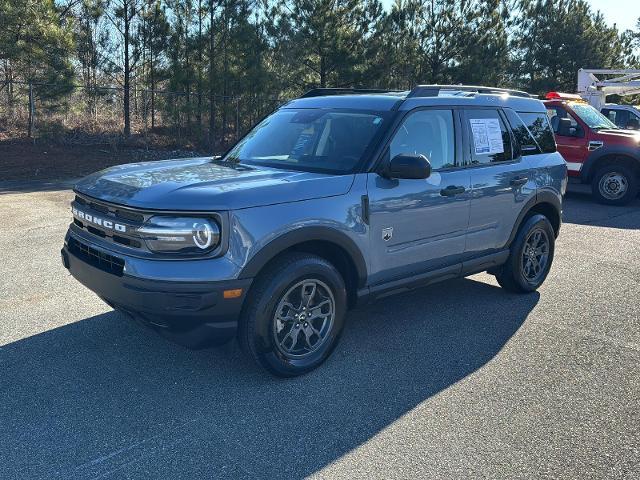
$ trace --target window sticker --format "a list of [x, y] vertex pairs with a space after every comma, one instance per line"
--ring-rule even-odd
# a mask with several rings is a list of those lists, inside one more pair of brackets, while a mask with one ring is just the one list
[[493, 118], [491, 119], [470, 119], [470, 124], [473, 136], [475, 151], [476, 156], [477, 155], [503, 153], [504, 149], [501, 129], [500, 124], [498, 119]]
[[298, 159], [306, 154], [311, 141], [313, 138], [313, 131], [308, 129], [302, 132], [296, 142], [289, 156], [292, 159]]

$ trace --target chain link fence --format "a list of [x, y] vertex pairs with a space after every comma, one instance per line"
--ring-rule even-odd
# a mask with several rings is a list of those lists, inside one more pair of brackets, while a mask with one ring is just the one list
[[[132, 140], [124, 137], [124, 88], [95, 86], [89, 87], [11, 81], [0, 84], [0, 132], [5, 131], [10, 137], [27, 136], [34, 139], [46, 139], [62, 143], [87, 145], [108, 144], [118, 145]], [[218, 149], [227, 147], [243, 135], [259, 120], [283, 104], [285, 100], [258, 93], [235, 96], [210, 95], [202, 92], [181, 92], [143, 89], [132, 87], [129, 91], [131, 136], [149, 142], [161, 142]]]

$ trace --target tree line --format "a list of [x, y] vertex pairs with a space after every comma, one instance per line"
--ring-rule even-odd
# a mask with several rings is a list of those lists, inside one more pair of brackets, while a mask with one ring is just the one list
[[[41, 98], [60, 98], [77, 86], [94, 91], [105, 86], [118, 87], [123, 93], [121, 100], [123, 134], [131, 134], [131, 91], [148, 91], [145, 102], [153, 129], [158, 116], [177, 114], [213, 143], [216, 136], [224, 138], [234, 113], [231, 100], [240, 97], [248, 102], [241, 114], [257, 118], [273, 107], [273, 99], [290, 98], [314, 87], [367, 87], [407, 89], [418, 83], [477, 84], [517, 88], [538, 94], [551, 89], [575, 91], [578, 68], [639, 67], [640, 18], [636, 30], [622, 32], [607, 24], [601, 12], [594, 12], [585, 0], [396, 0], [386, 10], [380, 0], [0, 0], [0, 72], [8, 103], [15, 82], [48, 84], [52, 87], [38, 91]], [[158, 100], [157, 91], [179, 92], [185, 100], [179, 106]]]

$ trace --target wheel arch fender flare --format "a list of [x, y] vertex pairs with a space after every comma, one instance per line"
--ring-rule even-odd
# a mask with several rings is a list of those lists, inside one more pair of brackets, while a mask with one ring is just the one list
[[591, 152], [584, 163], [582, 168], [581, 175], [584, 181], [589, 181], [596, 172], [596, 167], [599, 161], [606, 157], [610, 157], [621, 156], [629, 158], [638, 162], [638, 166], [640, 169], [640, 148], [635, 148], [628, 146], [605, 146]]
[[253, 278], [258, 275], [265, 265], [280, 254], [291, 248], [309, 241], [318, 241], [330, 243], [344, 250], [349, 257], [355, 267], [359, 287], [366, 283], [367, 275], [367, 267], [365, 259], [359, 247], [348, 235], [334, 228], [319, 226], [310, 226], [296, 229], [283, 234], [272, 240], [264, 246], [254, 255], [250, 259], [242, 269], [238, 278]]
[[510, 247], [517, 234], [518, 231], [530, 212], [537, 206], [542, 205], [550, 205], [558, 216], [558, 230], [561, 222], [562, 203], [559, 194], [548, 190], [542, 190], [537, 192], [536, 196], [530, 199], [521, 210], [518, 216], [506, 245], [506, 247]]

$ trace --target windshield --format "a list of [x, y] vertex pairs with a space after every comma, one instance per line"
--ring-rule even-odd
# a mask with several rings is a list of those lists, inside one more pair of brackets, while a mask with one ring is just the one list
[[323, 109], [281, 109], [265, 119], [228, 152], [223, 161], [263, 165], [288, 169], [334, 173], [344, 173], [354, 170], [379, 130], [383, 121], [383, 114], [379, 112]]
[[578, 103], [574, 103], [570, 106], [576, 114], [592, 129], [619, 129], [616, 125], [590, 105]]

